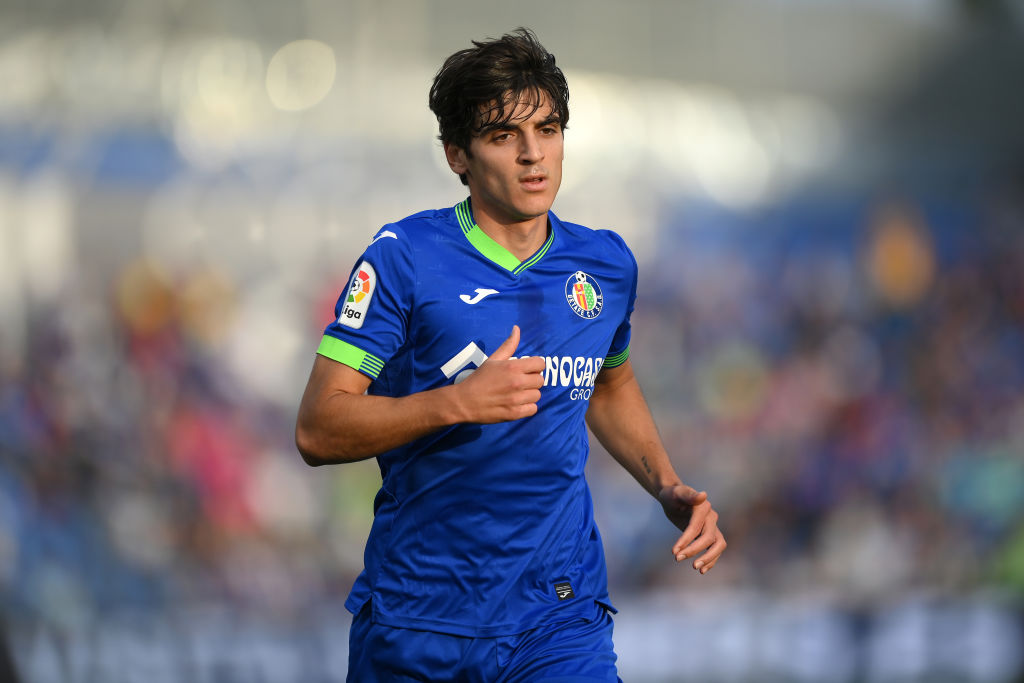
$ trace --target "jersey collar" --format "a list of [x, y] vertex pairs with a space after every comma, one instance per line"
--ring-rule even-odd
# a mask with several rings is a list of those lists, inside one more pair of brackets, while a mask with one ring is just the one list
[[478, 252], [488, 259], [517, 276], [538, 262], [546, 253], [552, 245], [554, 237], [554, 221], [549, 219], [551, 227], [546, 241], [533, 255], [524, 261], [521, 261], [482, 230], [473, 220], [470, 199], [468, 198], [454, 208], [460, 226], [465, 237]]

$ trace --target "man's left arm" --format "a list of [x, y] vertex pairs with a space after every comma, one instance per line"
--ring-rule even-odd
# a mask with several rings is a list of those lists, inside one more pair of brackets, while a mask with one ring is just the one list
[[628, 360], [618, 367], [601, 369], [587, 411], [587, 424], [605, 449], [653, 496], [660, 502], [668, 519], [683, 532], [671, 549], [677, 561], [695, 557], [693, 567], [703, 575], [712, 568], [727, 546], [724, 536], [717, 526], [718, 514], [712, 507], [704, 491], [699, 492], [682, 482], [672, 465], [658, 433], [654, 421]]

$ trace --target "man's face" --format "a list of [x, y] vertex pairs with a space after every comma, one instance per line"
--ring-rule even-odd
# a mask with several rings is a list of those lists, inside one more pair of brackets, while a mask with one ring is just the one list
[[453, 145], [445, 146], [448, 160], [453, 172], [466, 174], [475, 213], [479, 224], [481, 214], [502, 224], [523, 222], [546, 214], [552, 205], [560, 185], [563, 156], [563, 136], [560, 122], [554, 114], [546, 94], [538, 108], [523, 100], [516, 102], [514, 116], [507, 124], [499, 127], [489, 127], [485, 124], [483, 131], [471, 139], [468, 152]]

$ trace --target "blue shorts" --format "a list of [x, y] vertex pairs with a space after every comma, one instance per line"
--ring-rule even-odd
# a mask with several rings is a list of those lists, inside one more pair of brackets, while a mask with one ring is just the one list
[[366, 603], [353, 621], [350, 634], [348, 683], [371, 683], [379, 681], [449, 681], [491, 683], [538, 682], [557, 683], [622, 683], [617, 675], [612, 640], [613, 621], [606, 609], [595, 602], [593, 616], [542, 626], [518, 635], [481, 638], [474, 638], [373, 624], [370, 604]]

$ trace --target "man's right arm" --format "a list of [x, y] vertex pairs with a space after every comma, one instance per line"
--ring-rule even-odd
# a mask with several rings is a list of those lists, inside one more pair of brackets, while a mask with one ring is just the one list
[[543, 380], [544, 360], [538, 357], [510, 359], [518, 346], [520, 335], [519, 326], [514, 326], [511, 336], [476, 370], [464, 382], [397, 398], [367, 395], [370, 378], [347, 366], [322, 356], [317, 356], [300, 405], [296, 427], [296, 445], [305, 462], [311, 466], [356, 461], [370, 458], [451, 425], [464, 422], [491, 423], [516, 420], [535, 414]]

